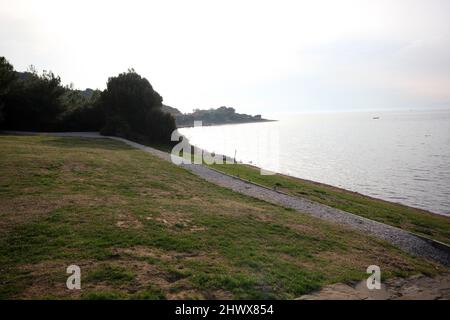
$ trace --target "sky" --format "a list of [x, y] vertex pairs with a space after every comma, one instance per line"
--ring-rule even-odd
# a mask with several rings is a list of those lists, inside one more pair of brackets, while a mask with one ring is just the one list
[[123, 1], [105, 0], [0, 0], [0, 55], [6, 57], [18, 71], [25, 71], [32, 64], [39, 70], [50, 70], [60, 76], [64, 84], [72, 83], [77, 88], [105, 88], [107, 79], [131, 68], [147, 78], [164, 99], [164, 103], [187, 113], [195, 108], [234, 107], [237, 111], [254, 114], [391, 109], [425, 109], [450, 108], [450, 0], [316, 0], [305, 1], [223, 0], [157, 1], [131, 0]]

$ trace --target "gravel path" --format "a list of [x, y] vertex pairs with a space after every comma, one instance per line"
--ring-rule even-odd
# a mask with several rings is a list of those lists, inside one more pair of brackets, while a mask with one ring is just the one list
[[264, 187], [249, 183], [240, 179], [223, 174], [202, 165], [184, 165], [187, 169], [208, 181], [246, 195], [289, 208], [329, 221], [355, 229], [387, 241], [412, 254], [429, 258], [444, 264], [450, 267], [450, 255], [444, 246], [422, 238], [403, 230], [337, 209], [299, 197], [287, 195]]
[[[208, 181], [223, 187], [231, 189], [242, 194], [299, 211], [307, 214], [351, 228], [387, 241], [408, 252], [415, 255], [431, 259], [450, 267], [450, 251], [449, 247], [441, 243], [426, 239], [406, 231], [359, 216], [296, 196], [292, 196], [227, 175], [202, 165], [188, 164], [183, 164], [181, 166]], [[108, 138], [123, 142], [130, 146], [150, 153], [158, 157], [167, 161], [171, 161], [170, 154], [159, 150], [136, 143], [122, 138], [101, 136], [97, 133], [77, 133], [45, 133], [48, 135], [70, 137], [101, 138]], [[16, 134], [30, 134], [23, 132], [8, 132]]]

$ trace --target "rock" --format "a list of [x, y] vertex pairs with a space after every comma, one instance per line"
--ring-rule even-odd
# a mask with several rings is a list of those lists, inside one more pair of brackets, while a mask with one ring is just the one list
[[436, 300], [441, 299], [450, 300], [450, 274], [444, 274], [433, 278], [422, 275], [416, 275], [409, 278], [392, 278], [381, 284], [381, 289], [368, 290], [365, 279], [353, 285], [349, 284], [339, 283], [327, 286], [319, 291], [306, 295], [301, 296], [298, 300], [391, 300]]

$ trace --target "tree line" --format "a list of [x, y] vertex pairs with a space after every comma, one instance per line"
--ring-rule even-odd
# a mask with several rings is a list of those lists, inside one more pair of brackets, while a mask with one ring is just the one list
[[195, 121], [202, 121], [202, 125], [212, 125], [223, 124], [242, 123], [261, 122], [270, 121], [263, 118], [259, 115], [252, 116], [252, 115], [237, 113], [235, 109], [231, 107], [222, 106], [216, 109], [211, 108], [206, 110], [194, 109], [192, 113], [183, 114], [180, 112], [177, 113], [172, 110], [176, 108], [171, 108], [170, 111], [174, 117], [177, 125], [180, 126], [192, 126]]
[[162, 98], [153, 88], [149, 81], [141, 76], [132, 69], [108, 79], [106, 89], [102, 91], [88, 89], [84, 91], [74, 89], [70, 86], [62, 86], [60, 77], [51, 72], [43, 71], [40, 75], [32, 66], [28, 72], [17, 72], [5, 57], [0, 57], [0, 130], [41, 131], [98, 131], [102, 134], [122, 137], [144, 143], [170, 144], [171, 133], [176, 129], [175, 121], [172, 115], [162, 110]]

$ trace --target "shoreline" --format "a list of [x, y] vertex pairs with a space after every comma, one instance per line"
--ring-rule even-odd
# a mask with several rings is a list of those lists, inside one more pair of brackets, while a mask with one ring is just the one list
[[[240, 161], [238, 161], [234, 164], [244, 165], [259, 171], [262, 170], [272, 171], [277, 175], [291, 179], [299, 180], [300, 182], [304, 182], [312, 184], [319, 186], [353, 194], [356, 196], [359, 196], [374, 200], [375, 201], [381, 201], [393, 204], [402, 206], [406, 208], [410, 208], [412, 210], [420, 211], [425, 214], [429, 214], [450, 219], [450, 214], [441, 213], [435, 212], [422, 208], [417, 207], [407, 204], [377, 197], [369, 195], [356, 191], [336, 186], [322, 182], [317, 181], [299, 177], [291, 175], [262, 168], [252, 164]], [[233, 157], [221, 154], [217, 156], [221, 156], [225, 159], [233, 159]], [[211, 153], [210, 151], [197, 147], [199, 149], [205, 152]], [[186, 136], [182, 135], [184, 139], [186, 139], [189, 141]], [[191, 145], [193, 147], [195, 146]]]
[[[45, 281], [64, 272], [64, 267], [78, 260], [85, 273], [83, 293], [55, 290], [55, 296], [65, 298], [135, 298], [149, 295], [146, 283], [155, 283], [150, 292], [157, 297], [169, 299], [203, 297], [212, 299], [253, 298], [294, 299], [337, 282], [349, 283], [365, 279], [366, 266], [376, 264], [382, 268], [384, 280], [395, 276], [408, 277], [418, 274], [437, 275], [448, 271], [448, 259], [442, 249], [407, 232], [310, 201], [288, 196], [229, 177], [202, 165], [174, 166], [168, 153], [121, 138], [101, 136], [97, 133], [54, 133], [35, 137], [4, 135], [1, 141], [5, 155], [2, 166], [8, 187], [3, 194], [7, 214], [5, 243], [15, 243], [5, 254], [6, 267], [4, 275], [9, 291], [3, 291], [3, 298], [45, 298], [45, 293], [58, 288], [59, 282]], [[21, 279], [16, 276], [16, 270], [33, 270], [29, 260], [43, 267]], [[214, 291], [196, 278], [211, 275], [207, 280], [217, 283]], [[262, 296], [260, 278], [271, 280], [266, 283], [271, 296]], [[117, 274], [127, 276], [126, 281], [113, 282]], [[174, 270], [182, 270], [183, 274], [173, 282]], [[21, 196], [32, 187], [33, 197]], [[54, 234], [58, 235], [58, 242], [54, 242]], [[183, 291], [173, 291], [181, 285]], [[57, 207], [47, 207], [54, 202]], [[228, 287], [230, 281], [236, 285]]]
[[[221, 123], [208, 123], [204, 124], [202, 121], [202, 126], [214, 126], [233, 125], [257, 123], [276, 122], [280, 120], [277, 120], [264, 119], [262, 120], [255, 121], [241, 122]], [[188, 128], [194, 128], [194, 125], [177, 125], [177, 129]], [[197, 121], [201, 121], [203, 120], [199, 120]]]
[[[427, 240], [443, 243], [447, 248], [450, 244], [450, 217], [436, 214], [424, 210], [363, 195], [359, 193], [317, 182], [280, 174], [266, 176], [260, 175], [258, 167], [236, 162], [234, 166], [225, 165], [206, 165], [184, 164], [180, 166], [196, 173], [203, 178], [221, 186], [265, 201], [272, 202], [321, 218], [374, 233], [386, 240], [397, 242], [402, 246], [405, 239], [410, 239], [408, 235], [422, 238], [421, 246]], [[40, 133], [35, 132], [4, 132], [9, 134], [30, 135], [44, 135], [51, 136], [111, 139], [121, 141], [133, 147], [155, 154], [171, 163], [171, 155], [167, 150], [157, 149], [117, 137], [103, 136], [95, 132]], [[406, 251], [419, 250], [408, 245]]]
[[[450, 219], [450, 215], [448, 214], [435, 212], [425, 209], [413, 206], [399, 202], [392, 201], [387, 199], [384, 199], [369, 195], [359, 192], [325, 183], [317, 181], [294, 176], [278, 172], [275, 172], [276, 175], [283, 176], [290, 179], [295, 179], [300, 181], [310, 183], [319, 186], [334, 189], [338, 191], [342, 191], [363, 197], [378, 201], [383, 201], [385, 202], [403, 206], [410, 209], [415, 210], [421, 211], [427, 214], [435, 215], [446, 218]], [[244, 165], [254, 168], [258, 170], [267, 170], [251, 164], [240, 162], [238, 163]]]
[[[300, 182], [304, 182], [316, 185], [322, 187], [328, 188], [366, 198], [376, 201], [381, 201], [395, 205], [403, 206], [412, 210], [419, 211], [425, 214], [446, 218], [450, 220], [450, 215], [436, 212], [402, 203], [376, 197], [348, 189], [317, 181], [303, 178], [279, 172], [274, 172], [276, 175], [290, 179], [298, 180]], [[81, 133], [86, 135], [87, 138], [93, 138], [96, 132], [50, 132], [28, 131], [13, 131], [8, 130], [4, 131], [0, 131], [0, 134], [25, 135], [51, 135], [55, 134], [58, 135], [77, 136]], [[235, 164], [247, 166], [255, 170], [268, 170], [255, 165], [239, 161], [238, 160]], [[217, 154], [225, 159], [233, 159], [233, 157], [225, 155]], [[109, 136], [105, 136], [98, 134], [97, 138], [110, 138]], [[205, 152], [211, 152], [209, 151], [198, 147], [196, 147]], [[189, 142], [186, 136], [180, 135]], [[167, 150], [160, 150], [168, 154]], [[267, 120], [271, 122], [279, 120]]]
[[[430, 113], [396, 112], [390, 115], [382, 113], [379, 121], [373, 121], [371, 113], [342, 115], [316, 115], [286, 118], [274, 116], [270, 119], [280, 119], [278, 123], [254, 125], [222, 127], [180, 131], [190, 137], [191, 143], [196, 144], [208, 150], [233, 156], [237, 148], [237, 160], [300, 178], [304, 178], [357, 192], [369, 196], [421, 209], [442, 216], [450, 216], [450, 207], [448, 199], [448, 190], [445, 186], [450, 174], [445, 168], [445, 161], [450, 155], [447, 147], [449, 142], [445, 138], [445, 126], [450, 119], [448, 113]], [[416, 123], [420, 123], [420, 128], [413, 129]]]

